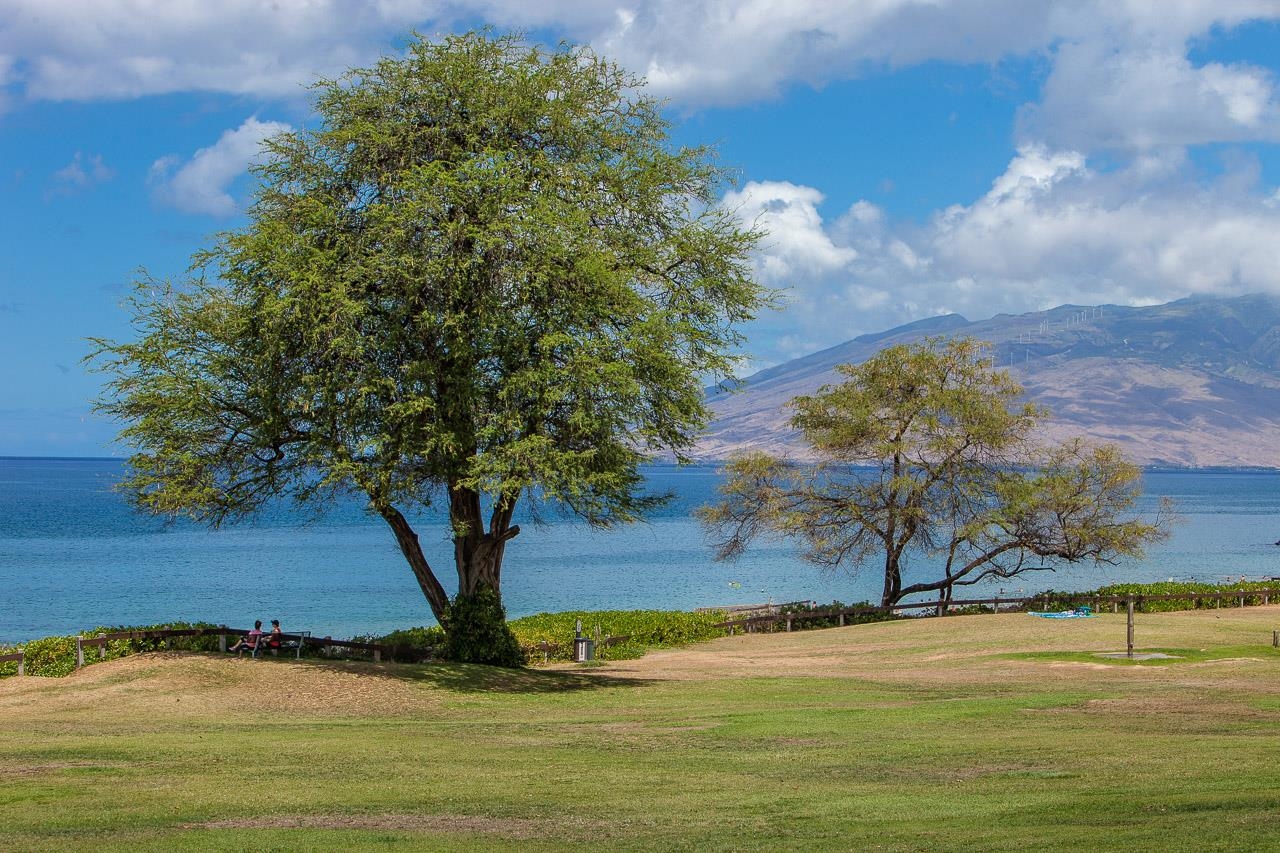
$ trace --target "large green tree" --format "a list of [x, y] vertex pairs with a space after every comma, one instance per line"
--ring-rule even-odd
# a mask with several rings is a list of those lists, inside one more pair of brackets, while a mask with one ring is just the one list
[[[748, 255], [760, 236], [715, 205], [724, 177], [706, 148], [672, 148], [659, 104], [643, 94], [638, 80], [582, 47], [539, 50], [514, 37], [478, 32], [433, 42], [416, 37], [402, 55], [315, 85], [315, 126], [267, 140], [248, 226], [226, 234], [195, 258], [190, 279], [176, 284], [144, 277], [134, 298], [136, 341], [98, 341], [97, 362], [110, 376], [100, 408], [125, 422], [121, 438], [135, 448], [125, 488], [142, 508], [219, 525], [251, 514], [277, 495], [310, 502], [354, 491], [387, 523], [457, 658], [508, 664], [519, 659], [499, 597], [505, 549], [518, 532], [517, 506], [553, 502], [597, 526], [631, 522], [653, 504], [636, 466], [658, 452], [682, 456], [705, 423], [704, 380], [732, 375], [739, 328], [770, 298], [752, 279]], [[410, 521], [426, 509], [448, 509], [452, 552], [429, 560]], [[451, 599], [439, 575], [442, 561], [457, 572], [456, 596]]]
[[[738, 555], [756, 536], [774, 535], [798, 541], [805, 559], [821, 566], [854, 570], [878, 564], [883, 572], [882, 606], [893, 605], [911, 594], [938, 593], [940, 603], [950, 599], [955, 588], [1080, 561], [1110, 562], [1142, 553], [1143, 545], [1164, 536], [1166, 514], [1146, 520], [1131, 511], [1140, 492], [1140, 471], [1112, 447], [1075, 440], [1052, 446], [1036, 438], [1047, 411], [1018, 401], [1023, 391], [1006, 372], [993, 368], [982, 343], [969, 339], [930, 339], [922, 343], [889, 347], [861, 364], [837, 368], [848, 379], [792, 401], [793, 422], [819, 462], [800, 466], [766, 454], [747, 455], [731, 462], [720, 502], [703, 510], [702, 517], [725, 559]], [[906, 582], [909, 567], [917, 580]]]

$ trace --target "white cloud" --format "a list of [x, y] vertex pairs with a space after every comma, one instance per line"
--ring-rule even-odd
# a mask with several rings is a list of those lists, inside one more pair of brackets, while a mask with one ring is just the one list
[[95, 155], [85, 158], [82, 152], [77, 151], [71, 162], [53, 173], [50, 186], [45, 195], [46, 201], [55, 196], [75, 194], [96, 184], [105, 182], [115, 177], [115, 171], [105, 164], [102, 155]]
[[488, 22], [500, 28], [531, 28], [588, 43], [649, 79], [652, 90], [688, 105], [739, 103], [773, 96], [794, 82], [813, 85], [928, 61], [985, 62], [1050, 50], [1057, 44], [1105, 42], [1117, 46], [1158, 44], [1172, 50], [1216, 27], [1228, 28], [1253, 17], [1280, 16], [1276, 0], [1164, 0], [1056, 0], [1047, 3], [1022, 0], [758, 0], [636, 0], [623, 4], [570, 0], [384, 0], [371, 4], [338, 0], [220, 0], [218, 4], [139, 0], [9, 0], [0, 34], [0, 70], [6, 57], [26, 97], [41, 99], [117, 98], [176, 91], [213, 91], [289, 97], [316, 76], [370, 62], [413, 28], [430, 35]]
[[290, 125], [274, 121], [263, 122], [251, 117], [238, 128], [225, 131], [214, 145], [200, 149], [184, 164], [177, 155], [167, 155], [152, 163], [149, 178], [156, 200], [185, 212], [218, 216], [233, 216], [240, 208], [229, 192], [229, 185], [258, 158], [262, 141], [267, 138], [290, 130]]
[[[806, 215], [765, 218], [766, 225], [783, 229], [763, 248], [760, 269], [788, 274], [769, 278], [771, 284], [791, 287], [789, 304], [781, 316], [765, 318], [759, 328], [766, 333], [789, 328], [792, 337], [754, 354], [766, 364], [835, 344], [861, 334], [938, 313], [957, 312], [978, 320], [998, 312], [1024, 312], [1069, 303], [1153, 304], [1193, 294], [1280, 293], [1280, 189], [1259, 186], [1248, 162], [1212, 184], [1198, 183], [1185, 158], [1176, 150], [1153, 152], [1124, 168], [1107, 171], [1091, 169], [1082, 153], [1024, 147], [980, 199], [942, 211], [922, 227], [891, 222], [876, 208], [863, 200], [829, 223], [813, 207], [822, 195], [813, 188], [784, 184], [786, 197]], [[829, 246], [836, 250], [818, 254], [841, 262], [804, 266], [792, 258], [797, 246]], [[752, 335], [763, 344], [771, 335]]]
[[728, 192], [721, 203], [727, 208], [734, 211], [745, 225], [758, 225], [768, 232], [765, 242], [767, 249], [759, 257], [758, 276], [769, 285], [783, 283], [796, 276], [823, 276], [845, 269], [858, 256], [855, 249], [835, 244], [822, 227], [822, 218], [817, 208], [823, 201], [823, 195], [814, 189], [785, 182], [750, 182], [740, 191]]
[[1101, 41], [1063, 45], [1057, 51], [1052, 72], [1044, 84], [1041, 102], [1024, 108], [1020, 121], [1023, 138], [1045, 141], [1054, 145], [1089, 150], [1105, 148], [1144, 149], [1160, 146], [1248, 140], [1280, 141], [1280, 97], [1269, 71], [1247, 65], [1210, 63], [1196, 68], [1187, 57], [1184, 45], [1118, 48]]

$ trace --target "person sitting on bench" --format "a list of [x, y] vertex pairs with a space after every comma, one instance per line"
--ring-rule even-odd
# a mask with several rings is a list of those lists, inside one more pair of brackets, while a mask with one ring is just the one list
[[262, 623], [261, 620], [255, 620], [254, 628], [245, 636], [240, 639], [237, 643], [228, 649], [229, 652], [233, 651], [239, 653], [245, 650], [255, 651], [260, 641], [263, 634], [261, 627]]
[[282, 640], [283, 636], [279, 621], [278, 619], [272, 619], [271, 622], [272, 627], [270, 632], [267, 636], [267, 647], [273, 655], [277, 655], [282, 645]]

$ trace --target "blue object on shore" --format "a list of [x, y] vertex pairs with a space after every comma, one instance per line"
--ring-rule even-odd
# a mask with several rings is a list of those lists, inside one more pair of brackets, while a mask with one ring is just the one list
[[1093, 618], [1095, 615], [1090, 608], [1086, 606], [1081, 607], [1073, 610], [1058, 612], [1039, 612], [1029, 611], [1030, 615], [1043, 618], [1058, 619], [1087, 618]]

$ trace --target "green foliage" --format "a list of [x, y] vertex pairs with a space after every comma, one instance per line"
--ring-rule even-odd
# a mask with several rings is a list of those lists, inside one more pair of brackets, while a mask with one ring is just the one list
[[[722, 611], [691, 612], [646, 610], [640, 611], [580, 611], [536, 614], [513, 621], [510, 626], [521, 646], [532, 660], [541, 660], [544, 653], [540, 647], [543, 642], [552, 646], [546, 653], [549, 660], [567, 661], [572, 659], [576, 622], [581, 619], [584, 636], [600, 641], [595, 648], [596, 658], [604, 660], [632, 659], [642, 656], [648, 649], [680, 646], [724, 636], [727, 630], [716, 625], [729, 617]], [[628, 638], [621, 642], [604, 643], [606, 638]]]
[[72, 636], [54, 636], [31, 641], [22, 648], [25, 654], [25, 672], [29, 675], [52, 677], [64, 677], [76, 669], [76, 638]]
[[[720, 558], [736, 558], [756, 537], [772, 535], [797, 541], [806, 560], [818, 565], [855, 571], [868, 564], [883, 570], [882, 605], [891, 605], [912, 594], [945, 591], [1079, 561], [1106, 563], [1142, 554], [1144, 545], [1165, 535], [1164, 517], [1149, 521], [1133, 515], [1141, 474], [1111, 446], [1091, 446], [1077, 440], [1049, 448], [1034, 441], [1035, 430], [1047, 413], [1018, 399], [1023, 391], [1005, 371], [993, 370], [982, 343], [970, 339], [929, 341], [889, 347], [861, 364], [839, 367], [848, 380], [793, 400], [793, 426], [800, 430], [820, 462], [803, 468], [759, 452], [731, 461], [720, 502], [699, 512], [705, 526], [718, 541]], [[902, 568], [911, 553], [943, 567], [933, 579], [904, 586]]]
[[[446, 553], [464, 594], [498, 585], [519, 499], [555, 502], [597, 526], [634, 521], [659, 500], [644, 493], [638, 465], [657, 452], [683, 457], [707, 422], [705, 380], [731, 378], [742, 338], [738, 328], [771, 299], [752, 279], [750, 255], [761, 235], [715, 203], [726, 178], [708, 149], [671, 147], [661, 104], [641, 91], [640, 81], [583, 47], [545, 50], [485, 31], [429, 41], [412, 37], [403, 54], [314, 85], [317, 122], [267, 140], [248, 226], [225, 234], [193, 260], [194, 279], [178, 285], [143, 277], [133, 299], [135, 342], [96, 341], [95, 364], [110, 376], [99, 410], [125, 423], [120, 438], [134, 449], [124, 490], [144, 509], [218, 525], [254, 513], [275, 495], [310, 503], [343, 492], [359, 493], [390, 526], [433, 612], [446, 630], [492, 630], [480, 611], [447, 619], [448, 597], [407, 518], [422, 510], [447, 510], [455, 541]], [[468, 656], [502, 639], [460, 639]]]
[[451, 628], [446, 633], [444, 652], [447, 659], [461, 663], [476, 663], [507, 667], [519, 667], [525, 664], [525, 655], [511, 629], [507, 624], [505, 611], [497, 591], [483, 584], [473, 595], [457, 595], [450, 606], [447, 616]]
[[[1280, 582], [1243, 582], [1223, 584], [1165, 581], [1142, 584], [1118, 584], [1102, 587], [1090, 593], [1102, 596], [1153, 596], [1176, 595], [1187, 593], [1241, 593], [1246, 606], [1263, 604], [1262, 595], [1248, 593], [1266, 589], [1280, 589]], [[1210, 600], [1181, 599], [1177, 598], [1160, 601], [1141, 601], [1138, 606], [1142, 612], [1164, 612], [1194, 609], [1209, 609], [1226, 606], [1238, 606], [1241, 598], [1233, 595], [1220, 601]], [[1280, 603], [1280, 598], [1271, 595], [1269, 602]]]
[[429, 660], [441, 656], [446, 644], [446, 635], [443, 629], [437, 626], [431, 626], [397, 630], [382, 636], [357, 637], [356, 640], [379, 644], [388, 648], [383, 657], [400, 662], [417, 662]]
[[[785, 604], [780, 607], [780, 614], [804, 614], [864, 607], [871, 608], [877, 606], [867, 601], [848, 604], [838, 601], [834, 601], [829, 604], [821, 604], [806, 602], [798, 602]], [[855, 614], [847, 614], [844, 618], [844, 625], [866, 624], [903, 618], [893, 613], [869, 611]], [[792, 630], [807, 630], [841, 626], [839, 616], [827, 616], [829, 617], [796, 619], [792, 622]], [[785, 622], [781, 627], [785, 628]]]
[[[105, 654], [101, 653], [97, 645], [84, 648], [85, 666], [144, 652], [170, 650], [208, 652], [217, 650], [219, 645], [217, 636], [191, 636], [108, 640], [103, 647]], [[76, 670], [76, 635], [49, 637], [33, 640], [20, 647], [4, 648], [0, 653], [21, 649], [25, 653], [24, 665], [26, 674], [61, 678]], [[219, 627], [209, 623], [172, 622], [145, 626], [100, 626], [78, 635], [90, 639], [100, 634]], [[16, 675], [16, 663], [0, 664], [0, 676]]]

